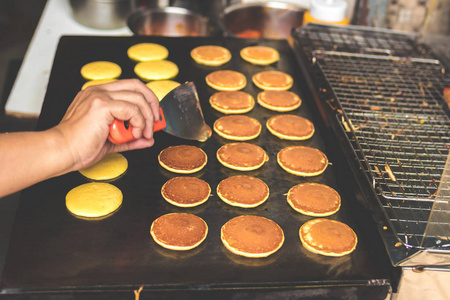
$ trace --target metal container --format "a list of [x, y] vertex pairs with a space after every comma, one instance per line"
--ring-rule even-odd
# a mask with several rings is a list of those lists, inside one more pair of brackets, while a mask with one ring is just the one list
[[126, 26], [126, 21], [129, 15], [134, 9], [133, 0], [70, 0], [70, 4], [75, 18], [78, 22], [86, 26], [99, 29], [114, 29], [124, 27]]
[[232, 5], [226, 8], [220, 18], [220, 22], [225, 35], [241, 37], [242, 38], [263, 38], [284, 39], [290, 37], [292, 28], [298, 28], [302, 23], [303, 19], [303, 15], [306, 9], [295, 5], [278, 2], [266, 2], [262, 3], [242, 3]]
[[164, 8], [144, 9], [140, 9], [131, 14], [128, 19], [128, 26], [133, 33], [137, 35], [152, 35], [177, 37], [182, 36], [208, 36], [208, 28], [206, 19], [201, 15], [187, 9], [178, 7], [166, 7]]

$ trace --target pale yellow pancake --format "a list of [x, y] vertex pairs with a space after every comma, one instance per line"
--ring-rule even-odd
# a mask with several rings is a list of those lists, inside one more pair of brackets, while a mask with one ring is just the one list
[[191, 50], [190, 54], [193, 59], [199, 64], [211, 66], [219, 66], [224, 64], [231, 59], [231, 54], [229, 50], [221, 46], [213, 45], [202, 45], [204, 46], [199, 46]]
[[250, 46], [243, 48], [240, 52], [241, 57], [246, 61], [256, 65], [268, 65], [277, 62], [279, 59], [279, 52], [275, 49], [271, 47], [258, 45], [256, 46]]
[[114, 79], [119, 77], [121, 75], [122, 71], [121, 67], [117, 64], [113, 62], [105, 61], [94, 61], [83, 66], [80, 71], [81, 75], [86, 79], [91, 80]]
[[116, 187], [108, 183], [93, 182], [78, 186], [69, 191], [66, 196], [66, 208], [74, 215], [85, 218], [98, 218], [106, 216], [113, 213], [121, 206], [123, 199], [122, 192]]
[[128, 166], [128, 162], [126, 158], [122, 154], [118, 153], [109, 153], [103, 157], [100, 161], [93, 165], [87, 168], [79, 170], [82, 175], [92, 180], [100, 181], [109, 180], [116, 178], [123, 174], [127, 170]]
[[116, 79], [102, 79], [100, 80], [92, 80], [88, 81], [82, 86], [81, 90], [83, 90], [90, 86], [92, 86], [104, 84], [116, 81]]
[[147, 81], [154, 80], [164, 80], [173, 78], [177, 75], [179, 71], [178, 66], [174, 63], [170, 61], [166, 60], [161, 60], [159, 61], [146, 61], [140, 62], [135, 66], [134, 70], [137, 75], [142, 79]]
[[156, 80], [148, 83], [145, 85], [150, 88], [160, 101], [172, 90], [180, 85], [178, 82], [170, 80]]
[[277, 223], [269, 219], [260, 216], [246, 215], [241, 215], [230, 220], [221, 227], [221, 239], [225, 247], [232, 252], [238, 255], [253, 258], [257, 258], [266, 257], [274, 253], [280, 249], [284, 242], [285, 237], [282, 229]]
[[127, 50], [127, 54], [130, 59], [137, 61], [146, 61], [163, 60], [167, 58], [169, 53], [168, 49], [160, 44], [152, 43], [140, 43], [132, 46]]
[[311, 220], [302, 225], [299, 231], [300, 240], [305, 248], [314, 253], [321, 254], [321, 255], [337, 257], [349, 254], [356, 248], [357, 242], [357, 237], [354, 231], [347, 225], [338, 221], [322, 218]]
[[153, 221], [150, 229], [150, 233], [156, 243], [163, 247], [171, 250], [184, 251], [192, 249], [200, 245], [205, 239], [208, 233], [208, 227], [205, 221], [199, 217], [188, 213], [170, 213], [159, 217]]

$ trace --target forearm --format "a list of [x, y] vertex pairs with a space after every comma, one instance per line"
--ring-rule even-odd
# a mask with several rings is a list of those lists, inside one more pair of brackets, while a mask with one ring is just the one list
[[51, 129], [43, 132], [24, 132], [0, 134], [0, 197], [20, 190], [43, 180], [72, 171], [73, 164], [73, 160], [65, 145], [63, 136], [56, 129]]

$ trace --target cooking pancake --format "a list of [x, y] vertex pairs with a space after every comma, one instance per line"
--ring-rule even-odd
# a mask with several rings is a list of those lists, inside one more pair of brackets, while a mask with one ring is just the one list
[[153, 221], [150, 229], [150, 233], [156, 243], [165, 248], [173, 250], [183, 251], [193, 249], [202, 243], [206, 238], [208, 231], [208, 227], [205, 221], [199, 217], [192, 214], [184, 213], [170, 213], [159, 217]]
[[206, 76], [206, 83], [211, 87], [217, 90], [222, 91], [237, 91], [242, 89], [246, 86], [247, 82], [245, 75], [239, 72], [230, 70], [219, 70], [211, 73]]
[[254, 98], [249, 94], [245, 92], [241, 91], [223, 91], [214, 93], [210, 98], [209, 101], [212, 107], [218, 111], [227, 114], [240, 114], [248, 112], [252, 110], [255, 104]]
[[83, 218], [94, 219], [104, 217], [109, 215], [116, 211], [121, 206], [123, 199], [122, 192], [116, 187], [108, 183], [93, 182], [81, 185], [74, 188], [68, 192], [65, 199], [67, 209], [73, 214]]
[[266, 90], [287, 90], [291, 88], [293, 84], [293, 78], [288, 74], [280, 71], [274, 70], [267, 71], [263, 71], [253, 75], [252, 80], [255, 85], [261, 89]]
[[256, 46], [250, 46], [243, 48], [240, 52], [240, 56], [246, 61], [256, 65], [268, 65], [277, 62], [279, 59], [279, 52], [275, 49], [271, 47], [258, 45]]
[[271, 118], [266, 122], [266, 126], [271, 133], [276, 136], [282, 139], [293, 140], [305, 140], [310, 138], [313, 136], [315, 129], [313, 123], [307, 119], [296, 115], [282, 114], [283, 115], [278, 115]]
[[88, 80], [94, 80], [113, 79], [117, 78], [121, 75], [122, 71], [121, 67], [117, 64], [113, 62], [105, 61], [95, 61], [87, 64], [82, 67], [80, 71], [82, 77]]
[[320, 217], [328, 216], [333, 214], [339, 210], [341, 203], [341, 198], [338, 192], [332, 188], [323, 184], [313, 183], [301, 183], [291, 188], [288, 193], [287, 197], [287, 201], [294, 210], [306, 215]]
[[88, 81], [82, 86], [81, 90], [83, 90], [90, 86], [92, 86], [104, 84], [109, 83], [117, 80], [115, 79], [102, 79], [100, 80], [92, 80]]
[[127, 54], [130, 59], [137, 61], [146, 61], [163, 60], [167, 58], [169, 53], [168, 49], [160, 44], [152, 43], [140, 43], [132, 46], [127, 50]]
[[185, 145], [177, 145], [175, 146], [171, 146], [161, 151], [158, 156], [158, 160], [161, 166], [168, 170], [172, 172], [179, 173], [193, 173], [199, 171], [206, 165], [207, 161], [207, 156], [205, 152], [199, 148], [195, 146]]
[[246, 208], [252, 208], [260, 205], [266, 201], [269, 195], [269, 188], [263, 181], [255, 177], [242, 175], [240, 176], [234, 176], [226, 178], [219, 183], [217, 187], [217, 194], [227, 204], [234, 206]]
[[314, 253], [315, 253], [327, 256], [342, 256], [351, 253], [356, 248], [357, 242], [357, 237], [354, 231], [347, 225], [338, 221], [322, 218], [311, 220], [302, 225], [299, 231], [300, 240], [305, 248]]
[[199, 46], [191, 50], [190, 54], [193, 59], [199, 64], [211, 66], [218, 66], [222, 65], [226, 63], [230, 60], [232, 56], [229, 50], [221, 46], [211, 45], [202, 45], [204, 46]]
[[161, 193], [164, 199], [170, 203], [176, 206], [183, 207], [192, 207], [197, 206], [207, 201], [211, 193], [211, 189], [208, 183], [201, 179], [193, 177], [175, 177], [166, 182], [161, 189]]
[[225, 166], [234, 170], [247, 171], [254, 170], [260, 168], [269, 158], [264, 150], [260, 147], [256, 145], [248, 143], [242, 142], [234, 143], [226, 144], [219, 148], [217, 152], [217, 157], [220, 163]]
[[328, 164], [328, 160], [325, 154], [319, 150], [314, 148], [302, 146], [291, 146], [283, 149], [278, 153], [277, 158], [278, 163], [283, 169], [292, 174], [300, 176], [315, 176], [319, 175], [324, 172]]
[[258, 120], [247, 116], [239, 115], [228, 115], [220, 118], [216, 120], [213, 127], [215, 132], [220, 136], [227, 139], [234, 140], [241, 140], [241, 141], [254, 139], [259, 136], [262, 127]]
[[116, 178], [124, 174], [128, 167], [128, 162], [126, 158], [122, 154], [118, 153], [109, 153], [103, 157], [100, 161], [93, 165], [87, 168], [79, 170], [82, 175], [92, 180], [96, 180], [100, 181], [109, 180]]
[[257, 98], [257, 102], [262, 106], [270, 110], [281, 112], [285, 112], [294, 110], [301, 106], [302, 101], [300, 97], [296, 94], [290, 91], [284, 91], [269, 90], [258, 93]]
[[160, 101], [172, 90], [180, 85], [178, 82], [170, 80], [156, 80], [148, 83], [145, 85], [150, 88]]
[[242, 215], [232, 219], [222, 226], [221, 231], [221, 239], [226, 248], [232, 252], [238, 255], [255, 258], [266, 257], [274, 253], [281, 248], [284, 242], [284, 235], [283, 231], [278, 224], [271, 220], [260, 216]]
[[165, 60], [159, 60], [157, 61], [146, 61], [140, 62], [135, 66], [134, 70], [137, 75], [142, 79], [147, 81], [154, 80], [165, 80], [170, 79], [174, 77], [178, 74], [179, 70], [177, 65], [171, 61]]

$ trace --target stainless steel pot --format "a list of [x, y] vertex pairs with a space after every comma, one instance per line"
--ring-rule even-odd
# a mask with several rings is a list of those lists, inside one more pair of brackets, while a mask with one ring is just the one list
[[187, 9], [176, 7], [164, 7], [166, 8], [144, 9], [139, 9], [131, 14], [128, 19], [128, 26], [133, 33], [137, 35], [149, 35], [172, 36], [208, 36], [208, 23], [204, 17]]
[[302, 7], [281, 2], [253, 2], [251, 3], [244, 3], [234, 4], [226, 8], [220, 17], [220, 23], [225, 35], [241, 37], [242, 38], [263, 38], [284, 39], [290, 37], [292, 28], [296, 28], [302, 25], [303, 15], [306, 9]]
[[78, 22], [86, 26], [99, 29], [113, 29], [125, 27], [127, 18], [134, 9], [134, 1], [130, 0], [70, 0], [70, 4], [75, 18]]

